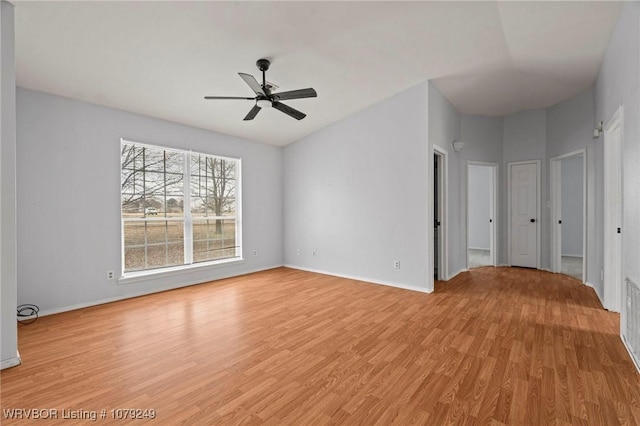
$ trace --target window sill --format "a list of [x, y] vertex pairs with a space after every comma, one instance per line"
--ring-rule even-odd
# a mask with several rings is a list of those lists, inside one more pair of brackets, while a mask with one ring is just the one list
[[140, 282], [149, 281], [161, 278], [183, 274], [186, 272], [193, 272], [230, 266], [245, 263], [244, 258], [233, 258], [219, 261], [188, 265], [184, 265], [148, 271], [132, 272], [125, 274], [117, 280], [117, 285], [125, 285]]

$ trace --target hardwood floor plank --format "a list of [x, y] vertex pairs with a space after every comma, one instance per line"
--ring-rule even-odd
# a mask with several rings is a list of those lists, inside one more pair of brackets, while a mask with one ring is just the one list
[[[640, 424], [640, 378], [619, 337], [619, 315], [603, 310], [593, 290], [566, 276], [526, 269], [486, 267], [466, 272], [447, 283], [436, 282], [436, 293], [425, 294], [324, 275], [282, 268], [45, 317], [28, 326], [19, 325], [19, 348], [24, 364], [1, 372], [1, 409], [40, 408], [97, 410], [123, 408], [156, 409], [158, 417], [137, 424], [263, 424], [282, 425], [360, 424], [373, 425], [440, 424], [519, 425], [524, 424], [591, 425]], [[46, 424], [83, 424], [83, 420], [54, 419]], [[2, 424], [31, 424], [32, 420], [1, 418]], [[106, 418], [105, 424], [123, 424], [118, 419]]]

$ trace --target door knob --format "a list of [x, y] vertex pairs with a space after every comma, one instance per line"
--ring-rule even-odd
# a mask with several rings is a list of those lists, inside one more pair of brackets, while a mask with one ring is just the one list
[[535, 223], [536, 220], [533, 218], [531, 219], [530, 220], [531, 223]]

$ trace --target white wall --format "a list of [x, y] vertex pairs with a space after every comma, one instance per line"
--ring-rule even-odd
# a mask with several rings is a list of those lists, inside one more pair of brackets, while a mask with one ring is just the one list
[[[418, 289], [428, 290], [427, 261], [430, 251], [427, 246], [427, 203], [429, 178], [427, 172], [427, 87], [420, 84], [286, 147], [284, 151], [284, 183], [285, 263], [293, 267], [361, 278], [371, 281]], [[401, 261], [401, 269], [394, 269], [393, 260]]]
[[464, 148], [461, 152], [463, 159], [468, 160], [501, 163], [503, 155], [503, 131], [504, 121], [502, 117], [490, 117], [462, 114], [460, 120], [460, 133], [461, 139], [465, 144]]
[[14, 33], [14, 13], [13, 6], [9, 3], [2, 1], [0, 5], [0, 163], [0, 185], [1, 189], [0, 210], [0, 333], [0, 367], [4, 368], [16, 365], [20, 362], [17, 352], [16, 296], [17, 292], [16, 263], [16, 163], [15, 157], [16, 145], [16, 99], [15, 76]]
[[549, 243], [549, 210], [547, 206], [548, 194], [547, 188], [548, 184], [546, 160], [546, 119], [544, 110], [533, 110], [515, 114], [504, 117], [503, 140], [503, 166], [505, 171], [502, 183], [502, 194], [500, 216], [505, 219], [500, 222], [501, 234], [500, 246], [508, 247], [507, 240], [508, 230], [507, 201], [507, 166], [509, 162], [532, 160], [540, 160], [541, 203], [540, 207], [541, 217], [537, 219], [540, 227], [540, 252], [541, 268], [546, 269], [550, 268]]
[[488, 221], [491, 217], [490, 213], [491, 189], [492, 184], [493, 168], [485, 166], [469, 165], [468, 172], [468, 248], [490, 250], [490, 225]]
[[[462, 207], [466, 205], [463, 191], [466, 173], [466, 163], [463, 159], [463, 153], [453, 151], [452, 142], [461, 140], [460, 129], [461, 115], [441, 93], [433, 83], [429, 82], [428, 100], [429, 106], [428, 120], [429, 120], [428, 136], [430, 152], [430, 161], [433, 162], [433, 145], [439, 146], [447, 151], [447, 170], [448, 182], [447, 205], [448, 212], [446, 228], [447, 235], [447, 257], [448, 261], [447, 270], [449, 278], [460, 272], [466, 270], [466, 226], [465, 222], [466, 214]], [[430, 166], [430, 182], [432, 182], [433, 170]]]
[[562, 199], [561, 212], [562, 223], [561, 228], [561, 255], [566, 256], [571, 256], [582, 257], [583, 253], [583, 156], [575, 156], [561, 160], [561, 195]]
[[[640, 132], [639, 110], [640, 104], [640, 2], [625, 2], [605, 56], [595, 87], [595, 98], [596, 110], [594, 122], [602, 120], [607, 123], [620, 105], [624, 107], [623, 140], [623, 219], [622, 230], [623, 276], [640, 283], [640, 221], [640, 192], [637, 187], [640, 180]], [[605, 206], [601, 195], [596, 201], [598, 218], [603, 218]], [[597, 145], [598, 162], [597, 166], [601, 177], [603, 153], [602, 142]], [[600, 281], [595, 288], [602, 300], [604, 293], [602, 283]], [[626, 319], [626, 303], [622, 302], [622, 325]], [[598, 236], [599, 241], [603, 241], [603, 229], [601, 229]], [[602, 194], [601, 186], [597, 193]], [[601, 178], [598, 183], [602, 185]]]
[[[18, 303], [34, 303], [45, 311], [202, 282], [282, 265], [282, 148], [249, 141], [173, 123], [19, 88], [17, 94], [18, 271]], [[121, 271], [120, 184], [120, 138], [226, 156], [242, 158], [243, 228], [244, 264], [227, 266], [123, 285], [106, 278], [106, 271]], [[253, 250], [258, 250], [258, 257], [251, 256]]]

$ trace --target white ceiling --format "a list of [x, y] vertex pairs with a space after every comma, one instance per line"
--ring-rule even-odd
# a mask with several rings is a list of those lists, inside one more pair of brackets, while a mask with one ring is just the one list
[[[619, 2], [204, 2], [16, 2], [16, 46], [17, 82], [19, 86], [277, 145], [286, 145], [425, 80], [431, 80], [463, 114], [504, 115], [527, 109], [546, 108], [593, 85], [621, 7]], [[236, 73], [243, 72], [259, 77], [254, 61], [264, 56], [273, 62], [266, 78], [280, 87], [280, 92], [314, 86], [319, 98], [285, 101], [309, 115], [299, 122], [275, 110], [264, 110], [251, 122], [241, 120], [253, 105], [251, 101], [202, 100], [204, 95], [253, 96], [251, 91]]]

